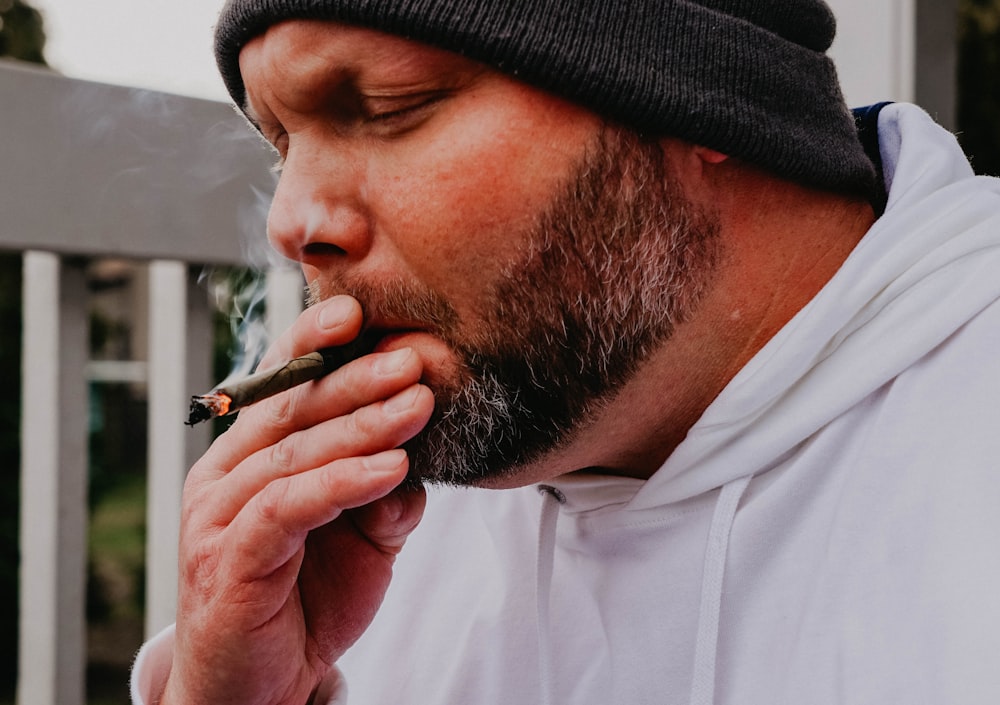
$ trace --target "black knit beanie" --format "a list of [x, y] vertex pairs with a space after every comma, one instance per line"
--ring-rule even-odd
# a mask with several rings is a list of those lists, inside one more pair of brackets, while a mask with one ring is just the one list
[[875, 187], [875, 172], [858, 139], [851, 115], [844, 103], [833, 64], [825, 54], [835, 35], [835, 21], [824, 0], [227, 0], [216, 29], [216, 56], [224, 81], [237, 105], [243, 107], [245, 90], [237, 61], [246, 42], [280, 21], [293, 18], [327, 19], [373, 28], [462, 54], [545, 90], [558, 94], [644, 134], [674, 136], [745, 160], [795, 182], [840, 192], [871, 195]]

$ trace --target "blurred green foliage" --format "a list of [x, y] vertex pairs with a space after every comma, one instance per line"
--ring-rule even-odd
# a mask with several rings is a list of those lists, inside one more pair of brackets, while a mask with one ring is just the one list
[[958, 137], [977, 173], [1000, 175], [1000, 0], [960, 0], [958, 27], [959, 36], [957, 121]]
[[31, 62], [45, 64], [44, 54], [45, 36], [42, 19], [38, 11], [21, 0], [0, 0], [0, 56], [10, 57]]
[[18, 620], [18, 566], [19, 478], [20, 460], [19, 443], [21, 323], [21, 259], [19, 255], [1, 255], [0, 260], [0, 368], [0, 389], [5, 390], [0, 402], [0, 498], [0, 693], [12, 693], [16, 677]]

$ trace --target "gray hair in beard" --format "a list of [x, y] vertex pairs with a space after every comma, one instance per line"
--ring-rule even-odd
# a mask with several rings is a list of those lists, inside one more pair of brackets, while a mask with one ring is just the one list
[[509, 476], [571, 441], [638, 370], [644, 359], [670, 336], [676, 324], [691, 316], [707, 287], [719, 256], [717, 215], [697, 210], [686, 198], [658, 143], [645, 141], [628, 131], [608, 125], [585, 151], [575, 172], [528, 232], [511, 236], [511, 241], [526, 246], [483, 297], [482, 321], [460, 322], [449, 302], [418, 283], [395, 281], [376, 284], [344, 280], [338, 290], [356, 296], [366, 312], [378, 311], [381, 316], [421, 322], [450, 346], [464, 364], [464, 375], [446, 388], [435, 389], [436, 411], [425, 429], [405, 445], [411, 460], [411, 472], [418, 480], [458, 485], [478, 485]]

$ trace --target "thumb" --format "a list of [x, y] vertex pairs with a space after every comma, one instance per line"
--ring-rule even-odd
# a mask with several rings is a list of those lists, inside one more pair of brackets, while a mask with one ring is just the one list
[[365, 535], [372, 544], [386, 555], [394, 557], [402, 548], [409, 534], [415, 529], [422, 517], [426, 503], [426, 493], [423, 487], [415, 483], [405, 483], [385, 496], [351, 512], [353, 521], [359, 532]]

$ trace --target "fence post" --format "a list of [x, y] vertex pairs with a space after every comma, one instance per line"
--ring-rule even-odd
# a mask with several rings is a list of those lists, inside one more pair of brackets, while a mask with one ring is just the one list
[[177, 555], [182, 487], [187, 470], [208, 445], [210, 429], [207, 425], [191, 428], [185, 426], [190, 394], [207, 389], [210, 382], [211, 338], [211, 316], [206, 295], [197, 285], [186, 263], [160, 260], [150, 263], [149, 291], [149, 368], [148, 420], [149, 426], [147, 514], [146, 636], [150, 637], [174, 621], [176, 607]]
[[89, 351], [87, 289], [83, 263], [64, 261], [54, 254], [30, 251], [24, 253], [23, 302], [23, 383], [22, 400], [20, 640], [17, 702], [21, 705], [83, 705], [85, 690], [85, 585], [87, 548], [88, 390], [84, 374]]
[[293, 323], [302, 310], [304, 302], [304, 287], [303, 275], [299, 269], [288, 267], [273, 267], [266, 272], [266, 322], [269, 339], [271, 342]]

